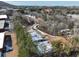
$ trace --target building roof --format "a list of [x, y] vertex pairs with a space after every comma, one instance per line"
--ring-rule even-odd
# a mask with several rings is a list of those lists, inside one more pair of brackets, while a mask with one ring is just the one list
[[0, 29], [3, 29], [4, 28], [5, 20], [0, 20]]
[[4, 36], [5, 32], [1, 32], [3, 33], [0, 33], [0, 49], [4, 48], [3, 47], [4, 40]]
[[7, 15], [0, 15], [0, 19], [4, 19], [8, 18]]

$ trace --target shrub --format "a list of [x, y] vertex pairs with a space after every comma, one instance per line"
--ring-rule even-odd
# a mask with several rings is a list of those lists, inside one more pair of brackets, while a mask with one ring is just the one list
[[27, 28], [26, 31], [24, 30], [22, 26], [23, 26], [20, 22], [18, 18], [14, 18], [17, 19], [18, 22], [15, 22], [14, 25], [15, 30], [17, 37], [17, 42], [19, 49], [18, 56], [22, 57], [27, 56], [31, 56], [35, 53], [36, 49], [36, 47], [32, 41], [31, 37], [27, 31]]

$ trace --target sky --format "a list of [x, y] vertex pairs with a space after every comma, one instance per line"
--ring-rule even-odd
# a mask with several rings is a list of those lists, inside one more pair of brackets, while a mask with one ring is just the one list
[[79, 1], [4, 1], [6, 2], [14, 5], [18, 5], [19, 7], [19, 5], [26, 6], [79, 6]]

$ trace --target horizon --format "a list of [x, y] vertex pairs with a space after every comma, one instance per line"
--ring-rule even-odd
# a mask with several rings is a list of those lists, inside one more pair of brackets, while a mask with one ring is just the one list
[[2, 1], [13, 5], [22, 6], [79, 6], [79, 1]]

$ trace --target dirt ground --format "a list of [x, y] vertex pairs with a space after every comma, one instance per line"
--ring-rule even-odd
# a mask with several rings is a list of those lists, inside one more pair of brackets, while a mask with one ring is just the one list
[[18, 48], [17, 43], [16, 34], [17, 33], [13, 32], [11, 34], [12, 39], [12, 43], [13, 51], [8, 52], [6, 53], [6, 57], [17, 57], [18, 55]]

